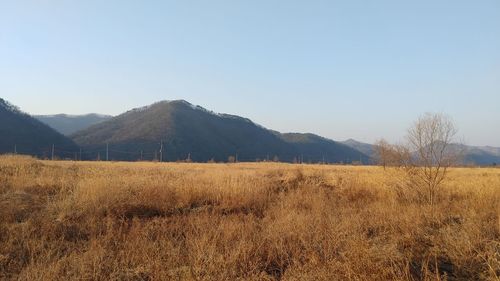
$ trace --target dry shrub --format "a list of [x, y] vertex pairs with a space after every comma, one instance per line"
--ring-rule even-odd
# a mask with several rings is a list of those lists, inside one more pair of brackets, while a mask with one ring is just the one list
[[443, 187], [442, 198], [433, 206], [407, 199], [393, 190], [399, 175], [384, 172], [379, 167], [362, 167], [271, 164], [192, 164], [52, 162], [8, 156], [0, 159], [0, 279], [15, 280], [446, 280], [497, 280], [500, 273], [500, 191], [500, 170], [458, 169], [452, 170], [449, 181]]

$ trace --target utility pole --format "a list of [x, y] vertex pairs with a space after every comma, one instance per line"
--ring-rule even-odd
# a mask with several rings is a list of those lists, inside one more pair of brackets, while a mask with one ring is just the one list
[[160, 158], [159, 162], [163, 162], [163, 143], [161, 140], [160, 145]]
[[236, 162], [237, 164], [238, 160], [238, 153], [236, 153], [235, 163]]
[[14, 154], [17, 154], [17, 144], [15, 144], [14, 147]]
[[52, 147], [51, 158], [52, 162], [54, 159], [54, 155], [55, 145], [53, 143]]
[[106, 161], [109, 161], [109, 145], [110, 144], [106, 143]]
[[80, 148], [79, 155], [79, 160], [82, 161], [82, 148]]

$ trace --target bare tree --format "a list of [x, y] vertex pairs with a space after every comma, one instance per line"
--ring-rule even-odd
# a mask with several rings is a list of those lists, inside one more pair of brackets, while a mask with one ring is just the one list
[[391, 144], [384, 139], [379, 139], [381, 140], [376, 141], [373, 147], [374, 151], [374, 155], [373, 156], [377, 164], [383, 166], [384, 170], [388, 167], [409, 167], [411, 164], [411, 155], [410, 148], [406, 145]]
[[453, 142], [456, 135], [457, 131], [453, 122], [449, 117], [443, 114], [435, 114], [427, 113], [419, 118], [408, 131], [408, 146], [406, 153], [411, 152], [411, 154], [403, 157], [408, 174], [412, 176], [413, 184], [424, 188], [424, 193], [429, 204], [434, 205], [436, 199], [436, 195], [441, 184], [446, 177], [451, 166], [456, 164], [461, 153], [453, 146]]
[[392, 153], [393, 148], [391, 144], [389, 143], [384, 139], [380, 139], [374, 143], [374, 156], [376, 163], [384, 167], [384, 171], [389, 164], [390, 166], [390, 156]]

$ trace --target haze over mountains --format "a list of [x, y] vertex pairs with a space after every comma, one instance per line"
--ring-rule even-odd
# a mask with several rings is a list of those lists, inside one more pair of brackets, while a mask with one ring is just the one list
[[[314, 134], [294, 133], [282, 133], [264, 128], [246, 118], [233, 115], [216, 113], [183, 100], [157, 102], [149, 106], [133, 109], [115, 117], [97, 114], [77, 115], [57, 114], [32, 117], [0, 98], [0, 153], [13, 153], [15, 148], [19, 153], [35, 155], [41, 157], [50, 157], [53, 144], [55, 148], [55, 156], [63, 158], [78, 158], [89, 160], [102, 159], [130, 161], [141, 160], [155, 160], [168, 161], [189, 160], [198, 162], [215, 161], [227, 161], [231, 158], [238, 161], [277, 160], [287, 162], [370, 163], [373, 155], [373, 145], [350, 139], [343, 142], [337, 142]], [[500, 162], [500, 147], [456, 146], [465, 152], [465, 162], [486, 165]]]
[[34, 115], [35, 118], [48, 125], [52, 128], [67, 136], [68, 136], [80, 130], [85, 129], [93, 125], [107, 120], [113, 117], [112, 116], [92, 113], [91, 114], [79, 115], [58, 114], [54, 115]]

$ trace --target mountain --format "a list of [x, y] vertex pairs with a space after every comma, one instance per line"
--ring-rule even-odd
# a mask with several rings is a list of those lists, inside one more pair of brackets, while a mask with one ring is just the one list
[[498, 147], [484, 146], [480, 146], [479, 149], [492, 155], [500, 157], [500, 148]]
[[485, 165], [500, 164], [500, 148], [498, 148], [487, 146], [469, 146], [460, 144], [456, 144], [452, 146], [458, 150], [463, 152], [463, 160], [465, 164]]
[[202, 162], [212, 159], [216, 161], [227, 161], [230, 156], [237, 157], [239, 161], [252, 161], [278, 158], [282, 161], [292, 162], [300, 157], [306, 161], [319, 162], [324, 160], [330, 162], [346, 162], [354, 160], [367, 160], [366, 156], [351, 148], [327, 139], [312, 135], [305, 135], [304, 140], [298, 139], [299, 134], [281, 134], [267, 129], [254, 123], [249, 119], [233, 115], [216, 113], [182, 100], [175, 101], [163, 101], [145, 107], [134, 109], [78, 132], [71, 136], [74, 141], [83, 147], [85, 151], [92, 151], [85, 155], [91, 159], [105, 154], [107, 144], [110, 159], [120, 160], [157, 159], [161, 156], [164, 161], [171, 161], [187, 159]]
[[370, 156], [374, 153], [373, 149], [373, 145], [371, 144], [360, 142], [353, 139], [348, 139], [348, 140], [341, 142], [341, 143], [357, 150], [361, 152], [366, 155]]
[[367, 163], [369, 159], [366, 154], [356, 150], [354, 150], [350, 147], [346, 145], [317, 135], [311, 134], [289, 133], [284, 133], [279, 136], [286, 142], [293, 145], [299, 152], [305, 162], [321, 162], [328, 161], [322, 159], [334, 159], [334, 162], [340, 162], [351, 163], [357, 161], [363, 163]]
[[70, 135], [76, 132], [84, 129], [90, 127], [90, 126], [107, 120], [113, 117], [111, 116], [92, 113], [93, 114], [79, 115], [69, 115], [65, 114], [49, 115], [35, 115], [34, 117], [52, 128], [65, 135]]
[[54, 145], [55, 156], [62, 157], [73, 157], [74, 153], [78, 148], [75, 143], [40, 121], [21, 111], [15, 106], [0, 98], [0, 153], [12, 153], [16, 151], [19, 153], [32, 155], [42, 157], [50, 157], [52, 153], [52, 145]]
[[[488, 146], [471, 146], [460, 144], [454, 144], [450, 147], [456, 151], [460, 151], [463, 155], [462, 160], [464, 164], [472, 164], [486, 166], [484, 165], [500, 164], [500, 148]], [[362, 152], [366, 155], [373, 156], [374, 151], [373, 149], [373, 145], [361, 142], [351, 139], [343, 142], [342, 143], [351, 147], [352, 148]]]

